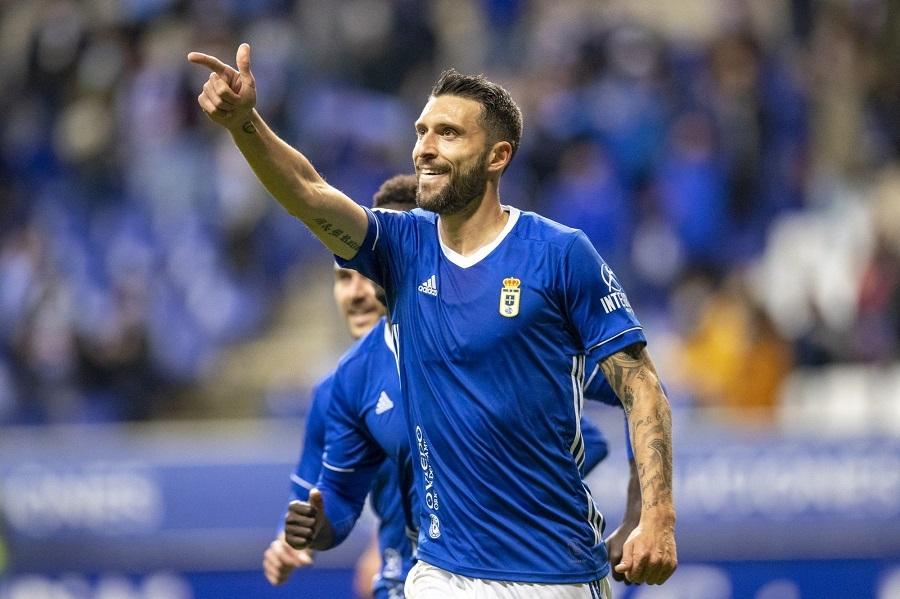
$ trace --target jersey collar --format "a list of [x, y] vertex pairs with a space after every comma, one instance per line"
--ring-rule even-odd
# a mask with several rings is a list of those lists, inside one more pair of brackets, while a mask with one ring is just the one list
[[441, 237], [439, 224], [438, 220], [435, 221], [440, 247], [445, 257], [454, 264], [462, 268], [468, 268], [478, 263], [490, 254], [506, 237], [511, 231], [515, 225], [520, 215], [520, 210], [514, 207], [508, 206], [502, 206], [503, 210], [509, 213], [509, 218], [503, 229], [492, 242], [480, 248], [472, 254], [467, 256], [463, 256], [445, 245]]
[[395, 350], [394, 340], [393, 336], [390, 322], [385, 319], [382, 322], [383, 327], [383, 331], [384, 341], [386, 345], [391, 352], [396, 355]]

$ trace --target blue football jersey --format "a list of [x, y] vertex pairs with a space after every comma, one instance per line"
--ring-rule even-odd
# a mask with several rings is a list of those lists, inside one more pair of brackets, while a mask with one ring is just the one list
[[[408, 462], [404, 468], [400, 468], [391, 460], [385, 460], [376, 475], [370, 492], [371, 504], [374, 512], [379, 517], [378, 540], [382, 566], [374, 581], [373, 592], [375, 599], [400, 599], [404, 597], [403, 588], [406, 577], [413, 564], [415, 537], [411, 530], [410, 505], [404, 503], [405, 495], [412, 492], [411, 475], [411, 467]], [[406, 480], [401, 480], [401, 474], [405, 468]], [[404, 433], [403, 442], [409, 445]]]
[[[612, 389], [601, 370], [599, 361], [597, 361], [587, 378], [584, 384], [584, 395], [585, 399], [597, 401], [612, 406], [622, 408], [621, 401]], [[626, 455], [629, 460], [634, 460], [633, 449], [631, 443], [627, 417], [624, 421]], [[583, 421], [583, 430], [586, 446], [587, 447], [590, 433], [584, 425], [588, 421]], [[583, 469], [584, 473], [590, 472], [590, 468]], [[601, 459], [605, 458], [608, 452]]]
[[322, 465], [322, 454], [324, 450], [327, 412], [330, 404], [334, 373], [332, 372], [315, 385], [312, 395], [312, 399], [305, 424], [304, 438], [300, 456], [294, 470], [290, 476], [291, 486], [290, 500], [308, 501], [309, 492], [315, 485], [320, 473]]
[[608, 442], [600, 429], [586, 418], [582, 418], [581, 427], [582, 436], [585, 448], [584, 453], [584, 459], [580, 469], [582, 476], [586, 476], [593, 468], [608, 456], [609, 451]]
[[316, 485], [323, 494], [325, 510], [334, 530], [334, 543], [338, 544], [347, 536], [361, 513], [367, 493], [371, 490], [373, 507], [380, 520], [378, 537], [383, 567], [375, 585], [375, 592], [402, 584], [412, 564], [413, 542], [408, 533], [415, 525], [411, 516], [413, 487], [408, 435], [390, 329], [383, 319], [342, 357], [332, 379], [331, 400], [326, 419], [325, 448], [322, 457], [322, 469]]
[[585, 367], [645, 338], [618, 280], [582, 233], [531, 213], [510, 208], [507, 225], [495, 241], [472, 255], [463, 257], [441, 243], [436, 215], [420, 210], [410, 212], [368, 211], [369, 229], [362, 247], [352, 260], [338, 260], [341, 265], [358, 270], [385, 288], [392, 318], [420, 503], [419, 559], [464, 576], [538, 583], [579, 583], [606, 576], [609, 568], [602, 538], [603, 522], [580, 471], [585, 451], [581, 428]]

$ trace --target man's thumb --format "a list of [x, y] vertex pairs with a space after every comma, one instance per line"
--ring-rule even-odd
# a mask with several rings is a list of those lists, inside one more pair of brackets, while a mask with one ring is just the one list
[[324, 512], [324, 501], [321, 493], [318, 488], [313, 488], [309, 494], [309, 501], [310, 505], [314, 507], [317, 511], [317, 517]]
[[247, 43], [241, 43], [237, 51], [236, 61], [240, 74], [247, 77], [251, 75], [250, 70], [251, 66], [250, 59], [250, 45]]
[[622, 556], [620, 562], [616, 565], [614, 569], [616, 572], [623, 573], [627, 571], [631, 568], [633, 557], [633, 543], [627, 540], [622, 549]]

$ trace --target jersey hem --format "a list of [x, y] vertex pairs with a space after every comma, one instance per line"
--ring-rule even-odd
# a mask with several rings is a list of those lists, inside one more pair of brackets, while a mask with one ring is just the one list
[[472, 578], [520, 583], [555, 584], [567, 584], [586, 583], [601, 579], [610, 573], [609, 562], [594, 570], [577, 572], [568, 572], [556, 574], [537, 574], [530, 572], [513, 572], [509, 570], [500, 571], [489, 569], [466, 567], [422, 553], [420, 545], [418, 560], [428, 564], [455, 574]]

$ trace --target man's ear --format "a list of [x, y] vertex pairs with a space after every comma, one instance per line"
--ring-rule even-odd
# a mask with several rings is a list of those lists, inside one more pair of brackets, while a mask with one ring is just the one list
[[493, 172], [502, 173], [509, 163], [512, 157], [512, 145], [507, 141], [498, 141], [493, 144], [488, 154], [488, 163], [487, 167], [489, 172]]

